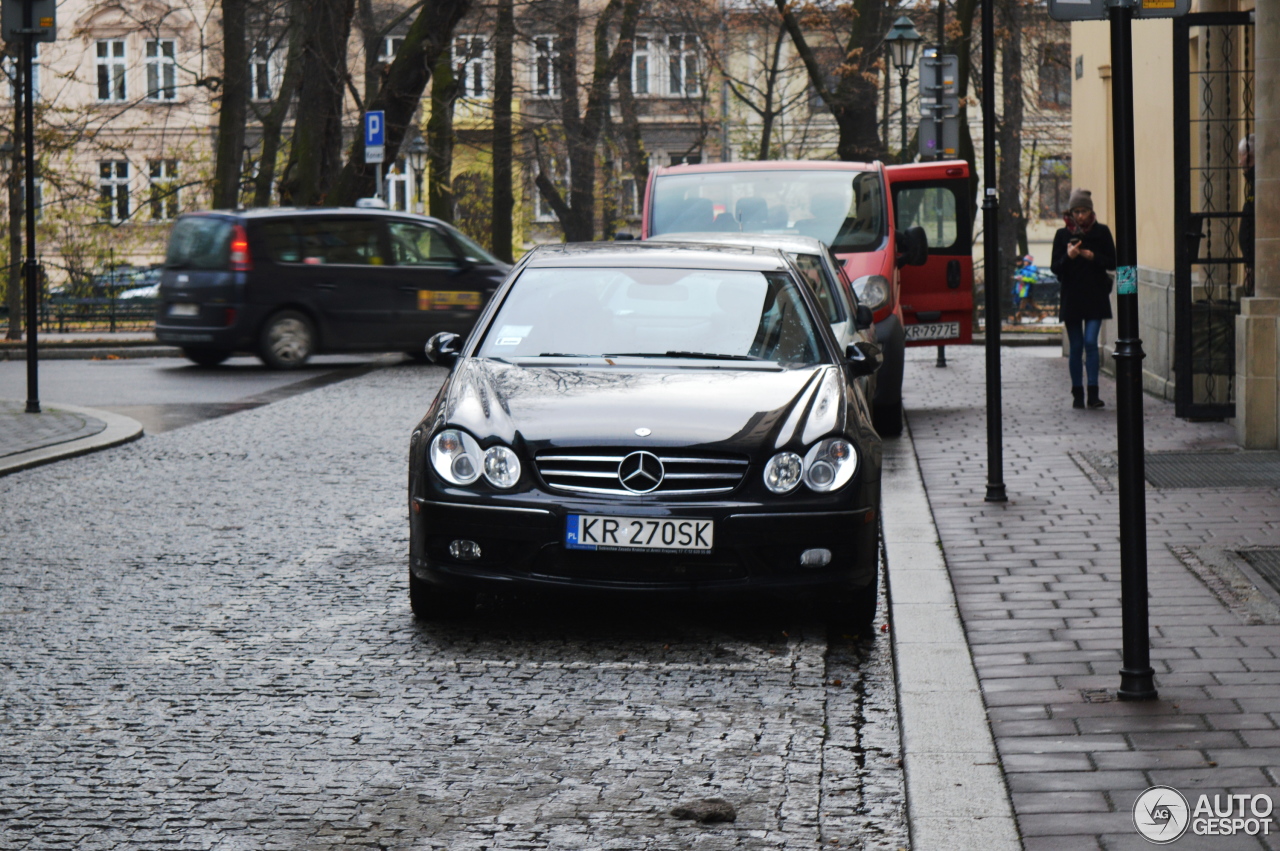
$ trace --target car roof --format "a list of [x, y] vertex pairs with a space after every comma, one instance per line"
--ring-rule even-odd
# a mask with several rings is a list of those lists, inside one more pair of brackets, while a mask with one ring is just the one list
[[609, 266], [633, 266], [637, 265], [680, 268], [684, 267], [752, 271], [782, 271], [790, 268], [788, 259], [776, 248], [702, 243], [665, 243], [654, 241], [635, 242], [622, 241], [542, 245], [530, 252], [525, 261], [526, 267], [537, 268]]
[[755, 171], [801, 170], [864, 171], [881, 171], [883, 166], [879, 161], [869, 163], [832, 160], [768, 160], [764, 161], [739, 161], [667, 166], [654, 169], [655, 173], [661, 175], [695, 173], [713, 173]]
[[439, 224], [448, 224], [438, 219], [409, 212], [367, 207], [267, 207], [268, 208], [224, 209], [197, 211], [183, 214], [183, 217], [194, 216], [213, 216], [253, 220], [287, 217], [288, 218], [337, 215], [348, 215], [363, 217], [407, 218]]
[[825, 253], [825, 243], [815, 237], [798, 234], [776, 234], [741, 232], [683, 232], [664, 234], [648, 238], [650, 242], [675, 242], [686, 243], [690, 242], [742, 246], [757, 246], [763, 248], [776, 249], [791, 253], [797, 253], [821, 255]]

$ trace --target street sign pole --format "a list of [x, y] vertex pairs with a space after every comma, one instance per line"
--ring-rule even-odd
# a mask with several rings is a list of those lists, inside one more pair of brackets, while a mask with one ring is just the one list
[[994, 16], [994, 0], [982, 0], [984, 188], [983, 204], [985, 303], [985, 343], [986, 365], [988, 476], [985, 502], [1007, 502], [1003, 473], [1001, 373], [1000, 344], [1001, 318], [998, 273], [998, 200], [996, 184], [996, 128], [994, 99], [995, 87], [994, 57], [995, 53]]
[[364, 142], [365, 164], [376, 164], [376, 196], [385, 202], [383, 164], [385, 157], [385, 112], [380, 110], [366, 112], [364, 118]]
[[24, 114], [26, 253], [24, 274], [27, 315], [27, 394], [25, 413], [41, 413], [38, 384], [38, 325], [39, 269], [36, 255], [34, 171], [35, 165], [34, 155], [32, 62], [34, 47], [34, 12], [32, 0], [25, 0], [23, 12], [22, 93]]
[[1157, 697], [1150, 660], [1147, 573], [1142, 369], [1143, 349], [1138, 334], [1136, 197], [1132, 52], [1132, 7], [1115, 5], [1110, 10], [1114, 139], [1113, 144], [1116, 228], [1118, 335], [1114, 356], [1116, 365], [1123, 663], [1118, 697], [1122, 700], [1153, 700]]

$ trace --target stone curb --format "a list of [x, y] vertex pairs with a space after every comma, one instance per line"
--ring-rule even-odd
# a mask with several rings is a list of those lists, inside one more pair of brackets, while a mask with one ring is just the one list
[[101, 410], [58, 403], [54, 404], [42, 404], [43, 408], [68, 411], [105, 422], [106, 428], [95, 435], [54, 444], [0, 458], [0, 476], [67, 458], [86, 454], [135, 440], [143, 436], [143, 427], [137, 420], [121, 415]]
[[902, 438], [884, 441], [886, 484], [882, 494], [883, 539], [886, 554], [891, 626], [898, 692], [909, 828], [914, 848], [956, 851], [1019, 851], [1023, 848], [941, 546], [908, 429]]
[[[38, 355], [40, 360], [132, 358], [182, 357], [181, 348], [159, 345], [153, 343], [148, 345], [115, 345], [98, 348], [73, 345], [41, 346]], [[26, 348], [6, 347], [0, 349], [0, 361], [9, 360], [13, 361], [26, 360]]]

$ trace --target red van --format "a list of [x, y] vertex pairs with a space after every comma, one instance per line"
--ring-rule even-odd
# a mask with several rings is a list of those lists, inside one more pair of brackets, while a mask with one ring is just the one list
[[873, 418], [881, 435], [898, 435], [902, 428], [902, 383], [905, 346], [971, 343], [972, 336], [972, 214], [974, 205], [967, 162], [960, 160], [898, 165], [828, 161], [749, 161], [661, 167], [651, 172], [644, 203], [642, 239], [674, 233], [722, 231], [810, 235], [825, 241], [843, 263], [859, 301], [874, 310], [876, 338], [884, 350], [885, 362], [877, 376]]

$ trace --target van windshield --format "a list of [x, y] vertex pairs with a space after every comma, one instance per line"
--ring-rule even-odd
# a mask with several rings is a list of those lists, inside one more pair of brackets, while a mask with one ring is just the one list
[[886, 233], [881, 176], [876, 172], [791, 169], [769, 170], [688, 173], [661, 175], [656, 180], [651, 209], [651, 235], [715, 231], [799, 234], [818, 238], [838, 253], [873, 251], [881, 246]]
[[228, 252], [232, 225], [225, 219], [209, 216], [190, 216], [179, 219], [174, 225], [169, 238], [165, 262], [165, 267], [198, 270], [221, 270], [227, 267], [229, 260]]

